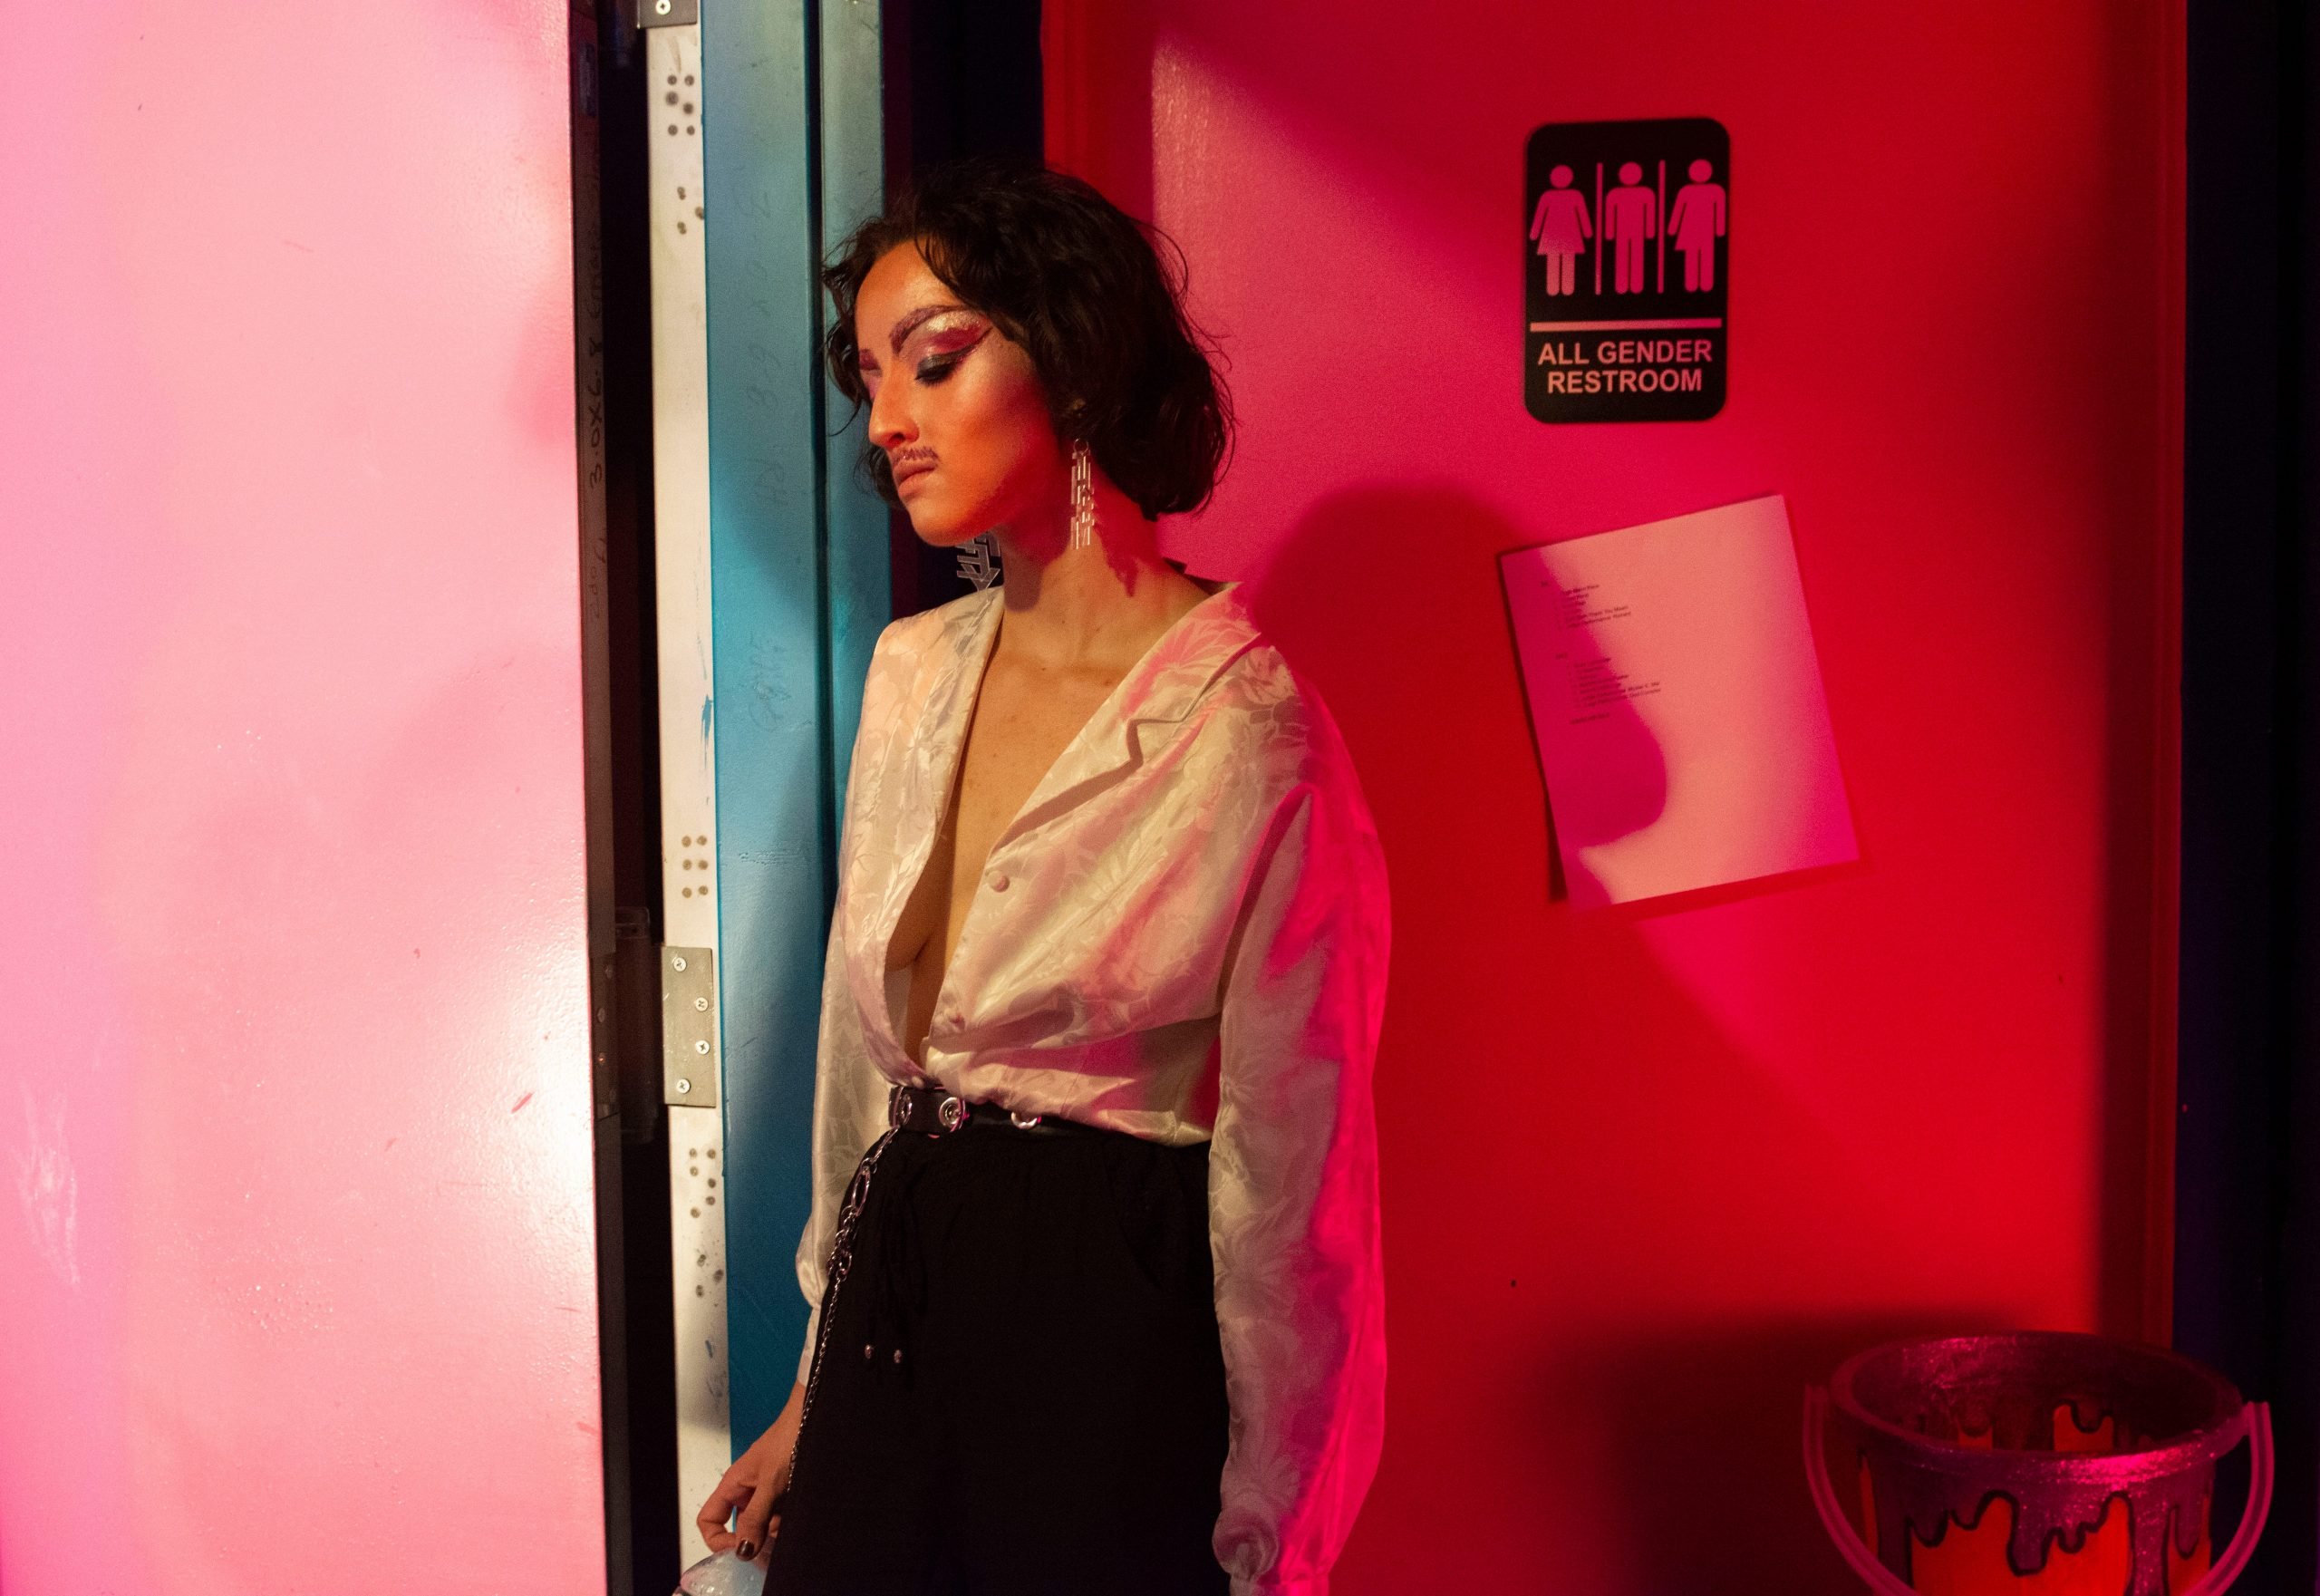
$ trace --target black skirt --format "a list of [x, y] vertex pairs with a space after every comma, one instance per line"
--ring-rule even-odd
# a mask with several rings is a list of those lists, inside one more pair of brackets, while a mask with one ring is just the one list
[[769, 1561], [767, 1596], [1209, 1596], [1229, 1586], [1211, 1548], [1227, 1444], [1227, 1410], [1207, 1233], [1207, 1145], [1172, 1148], [1117, 1132], [1039, 1135], [980, 1121], [942, 1137], [894, 1131], [874, 1147], [860, 1213], [848, 1230], [849, 1266], [825, 1298], [819, 1360]]

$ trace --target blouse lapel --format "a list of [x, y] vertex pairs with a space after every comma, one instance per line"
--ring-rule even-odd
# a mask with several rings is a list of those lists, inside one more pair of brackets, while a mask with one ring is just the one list
[[[917, 1072], [893, 1030], [885, 991], [884, 958], [908, 896], [924, 869], [959, 767], [979, 685], [998, 635], [1003, 591], [994, 586], [960, 607], [926, 645], [899, 703], [894, 704], [880, 763], [887, 778], [875, 786], [879, 811], [856, 817], [881, 845], [863, 850], [857, 873], [849, 882], [850, 983], [872, 1044], [893, 1076], [907, 1079]], [[1236, 584], [1226, 584], [1170, 627], [1092, 715], [992, 846], [997, 848], [1088, 803], [1149, 757], [1175, 731], [1210, 681], [1260, 639]]]
[[1029, 831], [1055, 821], [1115, 785], [1172, 736], [1204, 688], [1232, 660], [1259, 640], [1237, 583], [1228, 583], [1176, 620], [1115, 689], [1047, 773], [1017, 816], [993, 844], [993, 852]]
[[856, 819], [884, 844], [864, 856], [862, 875], [848, 883], [849, 894], [867, 920], [855, 920], [850, 972], [854, 994], [876, 1045], [893, 1069], [905, 1075], [916, 1073], [893, 1030], [885, 996], [885, 957], [900, 916], [932, 851], [964, 745], [977, 688], [996, 638], [1001, 613], [1000, 590], [994, 586], [958, 607], [923, 649], [904, 694], [887, 718], [888, 740], [881, 760], [890, 778], [877, 785], [880, 812], [859, 814]]

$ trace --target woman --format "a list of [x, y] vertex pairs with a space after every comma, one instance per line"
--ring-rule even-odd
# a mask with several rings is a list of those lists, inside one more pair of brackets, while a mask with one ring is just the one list
[[937, 547], [995, 532], [1005, 582], [886, 628], [871, 663], [850, 773], [818, 1048], [812, 1210], [797, 1267], [814, 1319], [787, 1407], [725, 1475], [697, 1520], [710, 1548], [768, 1561], [769, 1591], [838, 1596], [918, 1593], [1320, 1592], [1373, 1473], [1380, 1439], [1384, 1358], [1369, 1069], [1382, 1007], [1387, 938], [1383, 861], [1347, 753], [1327, 712], [1254, 629], [1236, 586], [1195, 583], [1159, 556], [1153, 517], [1206, 501], [1228, 444], [1226, 402], [1146, 235], [1086, 184], [1050, 173], [975, 166], [939, 174], [856, 234], [824, 276], [837, 309], [827, 353], [836, 384], [869, 411], [865, 472]]

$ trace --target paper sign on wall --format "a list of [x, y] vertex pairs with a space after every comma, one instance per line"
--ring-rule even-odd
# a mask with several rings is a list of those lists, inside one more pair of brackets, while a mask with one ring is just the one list
[[1546, 422], [1701, 420], [1720, 411], [1726, 392], [1731, 140], [1723, 126], [1710, 118], [1652, 121], [1547, 124], [1532, 131], [1526, 148], [1525, 216], [1526, 405], [1534, 418]]
[[1617, 904], [1858, 858], [1783, 498], [1776, 496], [1502, 556], [1502, 571], [1570, 897], [1576, 906]]

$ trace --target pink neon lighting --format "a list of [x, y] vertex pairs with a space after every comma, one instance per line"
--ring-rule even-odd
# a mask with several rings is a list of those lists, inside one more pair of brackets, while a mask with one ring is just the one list
[[127, 0], [16, 15], [0, 70], [0, 208], [37, 247], [0, 248], [0, 1590], [20, 1596], [99, 1588], [179, 1596], [307, 1591], [575, 1596], [604, 1590], [589, 1074], [570, 186], [571, 59], [565, 0], [432, 0], [417, 12], [256, 0], [224, 31], [196, 7]]

